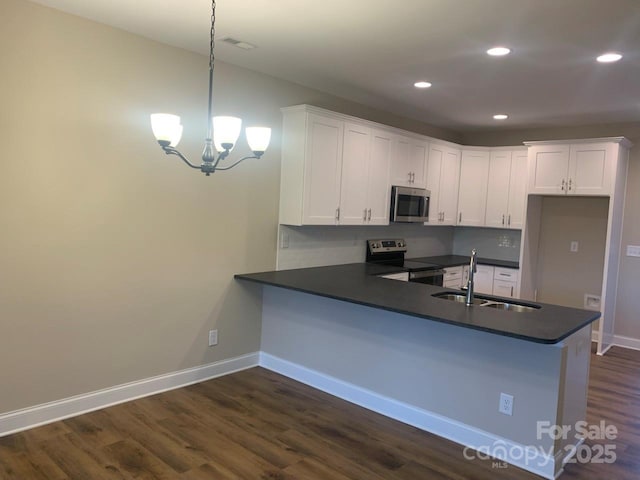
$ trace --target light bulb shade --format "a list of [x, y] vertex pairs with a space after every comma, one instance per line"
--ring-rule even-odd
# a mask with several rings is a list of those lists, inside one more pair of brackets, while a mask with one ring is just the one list
[[161, 113], [154, 114], [151, 114], [151, 121], [152, 129], [157, 141], [162, 142], [169, 142], [170, 145], [174, 147], [178, 144], [181, 138], [183, 129], [180, 123], [180, 117], [176, 115]]
[[174, 135], [172, 139], [170, 141], [170, 146], [172, 147], [176, 147], [180, 141], [183, 133], [183, 126], [180, 124], [177, 129], [174, 130]]
[[240, 134], [242, 122], [240, 118], [225, 116], [217, 116], [213, 118], [213, 140], [215, 147], [218, 152], [222, 152], [226, 150], [231, 151], [235, 145]]
[[251, 150], [254, 152], [265, 152], [268, 147], [270, 142], [271, 132], [271, 128], [261, 127], [246, 127], [246, 133], [247, 141]]

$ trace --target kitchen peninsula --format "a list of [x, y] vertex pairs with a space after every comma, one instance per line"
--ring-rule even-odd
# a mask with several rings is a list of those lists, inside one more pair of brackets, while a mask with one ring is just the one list
[[[586, 398], [590, 353], [590, 325], [600, 313], [542, 304], [531, 312], [504, 311], [478, 306], [468, 306], [432, 296], [449, 290], [440, 287], [385, 279], [377, 276], [393, 272], [393, 267], [368, 264], [344, 265], [236, 275], [239, 280], [263, 284], [262, 364], [273, 370], [368, 408], [465, 445], [501, 456], [508, 462], [548, 478], [553, 478], [561, 471], [564, 458], [580, 440], [571, 437], [557, 441], [549, 437], [538, 438], [537, 422], [548, 422], [552, 425], [573, 425], [586, 416]], [[498, 412], [501, 394], [511, 395], [513, 399], [511, 416]]]

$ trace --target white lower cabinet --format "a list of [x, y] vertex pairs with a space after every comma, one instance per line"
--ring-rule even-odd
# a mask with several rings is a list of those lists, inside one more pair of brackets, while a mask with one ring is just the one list
[[494, 267], [493, 294], [498, 296], [510, 298], [519, 298], [518, 278], [519, 274], [519, 270], [515, 269], [499, 267]]
[[448, 288], [460, 289], [462, 286], [463, 268], [461, 265], [456, 267], [449, 267], [444, 269], [443, 280], [443, 287]]
[[494, 272], [494, 267], [486, 265], [477, 265], [477, 270], [474, 276], [474, 293], [485, 294], [493, 294]]

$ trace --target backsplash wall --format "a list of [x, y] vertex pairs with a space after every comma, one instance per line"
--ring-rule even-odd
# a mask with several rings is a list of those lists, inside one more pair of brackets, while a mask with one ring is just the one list
[[519, 261], [521, 236], [521, 230], [469, 227], [456, 227], [453, 240], [453, 253], [457, 255], [469, 255], [472, 248], [476, 248], [479, 257], [510, 261]]
[[454, 227], [441, 227], [407, 224], [405, 225], [373, 226], [312, 226], [294, 227], [280, 224], [278, 242], [277, 269], [280, 270], [361, 262], [365, 262], [366, 248], [365, 243], [366, 239], [404, 238], [407, 243], [407, 258], [449, 254], [453, 249]]

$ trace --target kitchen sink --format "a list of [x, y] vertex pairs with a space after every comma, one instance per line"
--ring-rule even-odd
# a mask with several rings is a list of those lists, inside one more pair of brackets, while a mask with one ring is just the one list
[[[434, 297], [452, 301], [459, 303], [466, 303], [466, 295], [462, 294], [448, 293], [441, 293], [439, 294], [433, 294]], [[473, 303], [475, 305], [481, 305], [487, 301], [479, 298], [474, 298]]]
[[[519, 312], [529, 312], [534, 311], [540, 308], [539, 306], [527, 305], [520, 304], [495, 300], [483, 297], [474, 297], [473, 304], [474, 305], [508, 311]], [[442, 293], [432, 294], [433, 297], [456, 302], [459, 303], [466, 303], [466, 295], [450, 292], [440, 292]]]
[[534, 311], [540, 308], [536, 306], [530, 306], [518, 304], [503, 302], [494, 302], [492, 301], [481, 304], [481, 306], [485, 306], [491, 308], [510, 311], [521, 312], [529, 312]]

